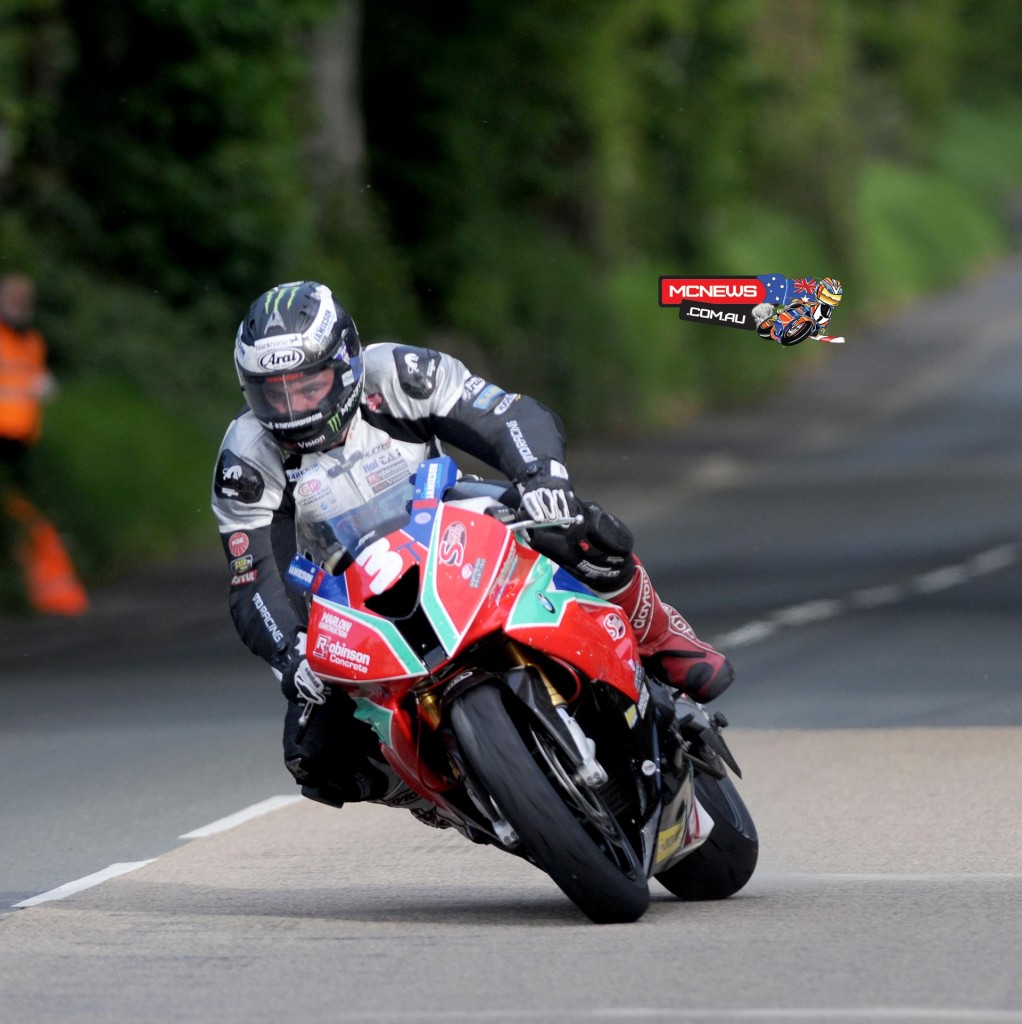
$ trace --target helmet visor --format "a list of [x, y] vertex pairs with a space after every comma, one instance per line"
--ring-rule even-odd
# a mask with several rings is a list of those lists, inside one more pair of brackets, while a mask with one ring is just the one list
[[304, 374], [297, 373], [266, 378], [262, 383], [262, 395], [270, 411], [289, 420], [293, 420], [318, 409], [322, 401], [330, 394], [334, 381], [334, 372], [331, 366], [315, 372]]
[[332, 364], [313, 370], [263, 377], [244, 375], [244, 392], [250, 408], [263, 425], [272, 431], [287, 433], [293, 431], [304, 433], [307, 429], [315, 431], [317, 425], [343, 409], [346, 421], [354, 411], [354, 396], [361, 374], [356, 374], [350, 365], [337, 359]]

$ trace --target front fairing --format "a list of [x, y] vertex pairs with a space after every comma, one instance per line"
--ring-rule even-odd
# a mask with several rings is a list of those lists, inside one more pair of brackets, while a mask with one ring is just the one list
[[443, 489], [455, 481], [451, 460], [441, 459], [422, 463], [415, 485], [399, 479], [363, 505], [320, 520], [321, 528], [331, 530], [326, 546], [344, 569], [337, 577], [322, 573], [313, 565], [304, 570], [304, 585], [314, 593], [310, 622], [310, 664], [326, 678], [364, 686], [369, 682], [435, 674], [475, 643], [500, 635], [569, 665], [585, 678], [605, 681], [637, 704], [644, 700], [639, 657], [634, 637], [617, 606], [596, 596], [555, 564], [520, 541], [514, 531], [474, 502], [442, 502]]

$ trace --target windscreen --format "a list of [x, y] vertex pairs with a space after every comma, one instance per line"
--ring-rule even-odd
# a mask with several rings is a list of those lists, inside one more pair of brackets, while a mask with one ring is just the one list
[[410, 468], [399, 451], [384, 450], [365, 455], [358, 451], [345, 457], [323, 456], [298, 476], [294, 492], [296, 504], [296, 536], [299, 551], [332, 572], [341, 570], [370, 543], [407, 523], [414, 487]]

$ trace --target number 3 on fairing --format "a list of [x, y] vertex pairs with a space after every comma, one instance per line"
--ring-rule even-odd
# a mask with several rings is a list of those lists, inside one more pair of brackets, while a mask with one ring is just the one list
[[403, 561], [401, 555], [391, 549], [388, 538], [384, 537], [376, 541], [359, 554], [356, 561], [371, 578], [370, 589], [376, 595], [380, 594], [397, 581], [403, 570]]

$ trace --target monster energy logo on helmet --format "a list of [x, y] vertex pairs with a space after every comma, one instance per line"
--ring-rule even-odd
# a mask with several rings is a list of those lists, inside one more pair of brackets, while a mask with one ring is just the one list
[[302, 282], [295, 282], [278, 286], [265, 294], [264, 311], [269, 317], [264, 329], [269, 330], [277, 327], [286, 328], [280, 309], [280, 304], [286, 293], [287, 299], [285, 309], [290, 309]]

